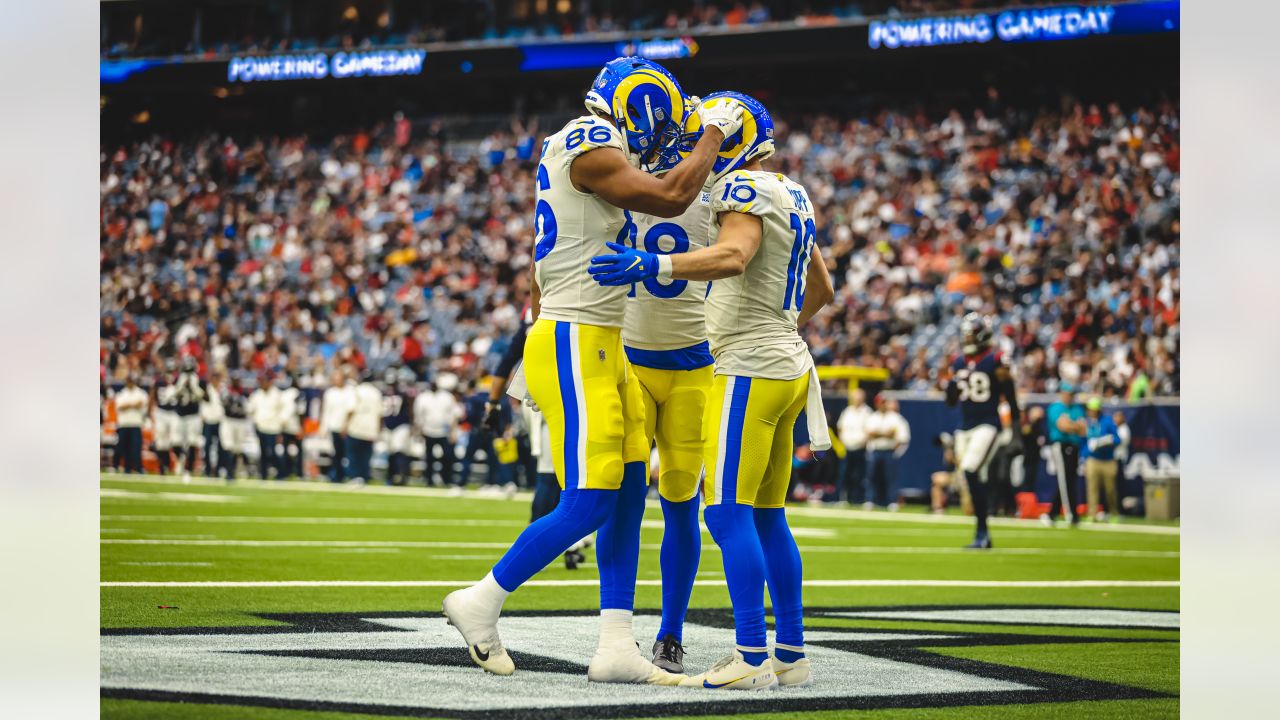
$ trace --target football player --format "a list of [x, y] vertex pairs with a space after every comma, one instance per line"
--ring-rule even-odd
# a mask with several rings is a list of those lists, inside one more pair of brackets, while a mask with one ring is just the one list
[[172, 449], [179, 432], [176, 411], [177, 402], [176, 369], [173, 359], [167, 359], [164, 368], [156, 374], [152, 383], [152, 414], [154, 431], [153, 438], [159, 473], [165, 476], [172, 468]]
[[223, 408], [224, 416], [219, 428], [219, 475], [228, 482], [234, 481], [237, 477], [240, 460], [244, 454], [245, 445], [252, 431], [248, 416], [246, 393], [237, 375], [231, 381], [218, 389]]
[[[709, 289], [706, 281], [648, 279], [630, 286], [622, 334], [624, 350], [638, 380], [644, 405], [646, 447], [652, 447], [656, 439], [659, 462], [658, 491], [665, 525], [660, 552], [662, 587], [662, 620], [652, 651], [653, 664], [672, 673], [683, 673], [683, 626], [700, 560], [701, 548], [697, 492], [702, 470], [702, 419], [713, 380], [712, 358], [707, 339], [704, 304]], [[707, 183], [685, 212], [671, 219], [640, 213], [626, 213], [627, 246], [661, 254], [689, 252], [709, 246], [713, 230], [710, 187]], [[696, 113], [688, 114], [682, 146], [700, 130]], [[671, 152], [660, 161], [657, 173], [668, 171], [682, 156]]]
[[[681, 685], [750, 690], [811, 684], [810, 662], [804, 655], [801, 558], [785, 517], [784, 504], [791, 474], [794, 422], [806, 407], [812, 447], [821, 452], [830, 446], [813, 360], [797, 329], [835, 296], [821, 253], [813, 253], [817, 227], [806, 189], [782, 175], [764, 172], [761, 162], [774, 152], [772, 120], [757, 100], [735, 92], [708, 95], [701, 107], [741, 106], [746, 110], [740, 131], [728, 137], [720, 149], [710, 201], [718, 230], [712, 246], [683, 254], [659, 254], [610, 243], [615, 254], [593, 258], [591, 272], [604, 287], [654, 280], [714, 281], [706, 301], [706, 326], [715, 366], [714, 382], [704, 414], [705, 522], [721, 551], [735, 618], [737, 650], [704, 673], [686, 679]], [[768, 657], [763, 594], [767, 580], [776, 622], [775, 657]]]
[[953, 360], [950, 367], [951, 375], [945, 389], [946, 403], [951, 406], [960, 405], [962, 424], [955, 436], [955, 454], [958, 471], [962, 473], [968, 486], [976, 522], [975, 539], [967, 547], [973, 549], [989, 549], [993, 547], [987, 523], [990, 506], [987, 491], [987, 470], [996, 447], [1001, 426], [999, 407], [1002, 399], [1008, 402], [1012, 427], [1021, 427], [1021, 422], [1011, 369], [1004, 356], [993, 348], [993, 334], [991, 320], [972, 311], [961, 320], [962, 354]]
[[683, 677], [657, 668], [638, 651], [631, 623], [639, 549], [639, 528], [644, 509], [648, 455], [639, 386], [622, 350], [621, 330], [626, 307], [627, 287], [599, 287], [586, 272], [591, 257], [606, 249], [605, 242], [628, 237], [626, 210], [672, 217], [684, 212], [702, 189], [721, 142], [741, 125], [742, 109], [727, 105], [699, 112], [704, 135], [686, 158], [660, 178], [651, 173], [664, 153], [673, 152], [689, 110], [676, 80], [663, 68], [642, 58], [619, 58], [604, 65], [584, 100], [589, 114], [571, 121], [545, 141], [537, 171], [533, 293], [534, 324], [528, 331], [524, 353], [527, 392], [547, 418], [556, 477], [564, 490], [557, 508], [528, 527], [483, 581], [445, 597], [444, 614], [462, 635], [475, 662], [490, 673], [511, 674], [515, 666], [499, 640], [496, 624], [505, 597], [579, 540], [598, 529], [597, 558], [601, 580], [601, 628], [599, 646], [589, 665], [588, 678], [594, 681], [675, 684]]
[[205, 398], [205, 384], [198, 375], [198, 365], [194, 357], [187, 356], [182, 359], [179, 373], [173, 387], [174, 434], [171, 439], [171, 446], [178, 449], [184, 462], [182, 478], [184, 482], [189, 482], [194, 468], [201, 443], [202, 422], [199, 414], [200, 404]]
[[387, 485], [406, 485], [409, 477], [409, 454], [413, 421], [413, 400], [411, 396], [414, 374], [409, 367], [398, 368], [390, 368], [385, 371], [382, 391], [384, 438], [388, 454]]

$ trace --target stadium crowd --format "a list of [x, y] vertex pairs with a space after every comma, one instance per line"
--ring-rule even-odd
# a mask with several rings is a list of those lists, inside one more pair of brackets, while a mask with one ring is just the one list
[[[321, 384], [337, 366], [374, 372], [405, 365], [424, 381], [446, 371], [465, 383], [486, 375], [507, 345], [527, 298], [537, 126], [517, 123], [480, 141], [451, 139], [437, 121], [417, 129], [401, 118], [317, 144], [304, 137], [244, 139], [210, 135], [189, 142], [165, 138], [101, 149], [101, 376], [104, 386], [119, 387], [131, 373], [145, 381], [169, 359], [195, 357], [204, 373], [220, 369], [254, 387], [259, 375], [288, 373]], [[986, 109], [937, 117], [891, 112], [844, 121], [826, 115], [779, 123], [777, 168], [807, 185], [820, 212], [820, 243], [836, 283], [838, 300], [804, 330], [818, 363], [889, 367], [893, 389], [936, 388], [939, 369], [957, 344], [951, 328], [961, 313], [975, 308], [1000, 315], [1001, 346], [1017, 361], [1021, 390], [1051, 392], [1063, 381], [1107, 396], [1177, 395], [1179, 326], [1178, 117], [1175, 105], [1134, 108], [1064, 104], [1064, 113], [1002, 109], [994, 103]]]
[[897, 16], [980, 9], [1035, 3], [1016, 0], [723, 0], [657, 0], [645, 3], [561, 0], [557, 2], [491, 2], [460, 7], [455, 3], [424, 3], [419, 6], [372, 2], [331, 2], [291, 8], [288, 18], [276, 7], [261, 7], [257, 13], [220, 14], [216, 25], [198, 12], [199, 3], [187, 8], [155, 10], [125, 2], [104, 9], [100, 49], [103, 58], [154, 56], [224, 56], [228, 54], [383, 47], [433, 42], [475, 40], [500, 41], [570, 38], [617, 32], [672, 32], [746, 29], [775, 21], [814, 25], [884, 15]]

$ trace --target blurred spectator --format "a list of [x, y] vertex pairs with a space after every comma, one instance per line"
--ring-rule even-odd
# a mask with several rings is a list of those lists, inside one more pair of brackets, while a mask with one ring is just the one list
[[[1098, 521], [1106, 521], [1108, 514], [1118, 517], [1120, 513], [1119, 500], [1117, 488], [1118, 463], [1116, 457], [1116, 450], [1120, 442], [1118, 429], [1113, 419], [1102, 411], [1102, 400], [1098, 397], [1091, 397], [1086, 404], [1087, 437], [1084, 447], [1086, 487], [1086, 514], [1095, 513], [1092, 517]], [[1099, 503], [1104, 492], [1106, 501], [1105, 510]]]
[[149, 401], [147, 392], [138, 385], [136, 376], [131, 374], [126, 377], [125, 386], [115, 395], [115, 405], [117, 429], [117, 452], [123, 460], [123, 472], [128, 473], [139, 473], [143, 472], [142, 461], [142, 429]]
[[862, 504], [866, 499], [865, 487], [867, 463], [867, 422], [872, 412], [865, 402], [865, 390], [855, 389], [850, 394], [849, 403], [839, 416], [837, 423], [837, 434], [846, 452], [843, 470], [840, 476], [836, 496], [837, 503], [842, 499], [851, 504]]
[[866, 422], [867, 474], [871, 489], [863, 509], [878, 507], [896, 511], [898, 504], [892, 494], [894, 487], [896, 462], [910, 442], [910, 431], [907, 421], [898, 411], [898, 401], [880, 393], [875, 400], [876, 410], [871, 413]]
[[273, 472], [278, 474], [279, 466], [277, 455], [277, 448], [283, 419], [281, 390], [271, 381], [269, 374], [262, 374], [259, 379], [259, 386], [250, 395], [247, 402], [246, 412], [257, 435], [259, 446], [259, 478], [266, 480], [271, 478]]
[[[654, 0], [631, 4], [632, 15], [617, 15], [610, 11], [625, 11], [625, 4], [607, 3], [596, 13], [599, 3], [577, 2], [537, 3], [486, 2], [473, 4], [475, 12], [457, 12], [456, 3], [404, 3], [375, 23], [361, 22], [359, 16], [335, 15], [322, 3], [314, 13], [309, 4], [293, 5], [288, 13], [270, 14], [264, 24], [261, 13], [221, 14], [217, 25], [201, 24], [197, 35], [195, 10], [203, 4], [207, 15], [217, 7], [195, 2], [189, 7], [165, 8], [162, 19], [151, 15], [153, 9], [133, 3], [121, 3], [122, 7], [104, 6], [100, 53], [103, 58], [163, 55], [194, 55], [209, 59], [235, 53], [258, 53], [328, 49], [368, 49], [430, 42], [570, 37], [627, 30], [645, 32], [660, 28], [677, 31], [762, 24], [774, 19], [813, 24], [878, 15], [920, 14], [973, 9], [973, 0], [816, 0], [800, 3], [783, 0], [757, 0], [748, 4], [735, 0]], [[981, 5], [988, 8], [1017, 4], [1024, 0], [989, 0]], [[305, 26], [309, 32], [299, 37], [290, 31]], [[172, 31], [185, 25], [191, 32]]]
[[[414, 422], [425, 441], [425, 481], [428, 485], [436, 484], [436, 475], [441, 486], [453, 485], [454, 464], [457, 459], [454, 442], [458, 422], [463, 416], [463, 411], [453, 393], [440, 387], [436, 381], [428, 382], [427, 389], [418, 395], [414, 403]], [[460, 477], [457, 487], [461, 488], [466, 482]]]
[[215, 373], [205, 387], [204, 396], [199, 406], [199, 414], [202, 425], [202, 447], [204, 476], [217, 477], [217, 468], [221, 465], [221, 451], [219, 445], [220, 426], [223, 420], [224, 412], [221, 393], [223, 382], [220, 374]]
[[1040, 519], [1051, 526], [1064, 508], [1073, 526], [1078, 524], [1077, 505], [1079, 474], [1079, 461], [1080, 449], [1087, 431], [1083, 409], [1074, 400], [1075, 390], [1069, 383], [1062, 383], [1059, 388], [1058, 399], [1047, 409], [1046, 418], [1048, 439], [1052, 448], [1052, 463], [1057, 480], [1054, 499], [1049, 512]]
[[347, 459], [346, 444], [346, 425], [353, 401], [354, 385], [348, 382], [343, 370], [340, 368], [333, 371], [330, 384], [323, 393], [321, 403], [321, 422], [322, 432], [327, 434], [331, 442], [332, 452], [330, 463], [330, 480], [335, 483], [342, 483], [345, 478], [345, 463]]
[[372, 382], [372, 374], [366, 370], [360, 382], [355, 388], [346, 425], [347, 455], [352, 482], [357, 485], [362, 485], [372, 479], [371, 464], [374, 443], [377, 439], [382, 425], [383, 410], [382, 393]]

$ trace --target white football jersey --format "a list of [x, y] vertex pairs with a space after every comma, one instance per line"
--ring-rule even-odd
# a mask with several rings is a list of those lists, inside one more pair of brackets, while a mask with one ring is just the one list
[[[708, 285], [707, 281], [674, 280], [663, 282], [654, 277], [634, 285], [629, 293], [623, 335], [625, 346], [647, 350], [669, 350], [686, 348], [707, 341], [704, 304]], [[672, 254], [694, 251], [708, 246], [715, 230], [710, 193], [704, 190], [682, 215], [671, 219], [633, 213], [636, 234], [629, 244], [648, 252]]]
[[735, 171], [720, 179], [711, 190], [713, 215], [718, 229], [720, 212], [740, 212], [760, 217], [764, 228], [760, 246], [742, 275], [714, 281], [706, 303], [707, 331], [718, 374], [792, 380], [808, 371], [810, 360], [807, 347], [797, 332], [797, 320], [804, 298], [806, 274], [816, 235], [812, 206], [804, 188], [783, 175], [758, 171]]
[[535, 272], [541, 293], [540, 317], [554, 320], [622, 328], [629, 286], [601, 287], [588, 272], [590, 258], [612, 252], [606, 246], [606, 242], [626, 240], [620, 236], [626, 222], [624, 212], [596, 195], [578, 191], [571, 182], [570, 169], [573, 159], [590, 150], [609, 146], [626, 153], [626, 146], [620, 131], [606, 120], [593, 116], [584, 116], [572, 121], [545, 141], [537, 173], [535, 236]]

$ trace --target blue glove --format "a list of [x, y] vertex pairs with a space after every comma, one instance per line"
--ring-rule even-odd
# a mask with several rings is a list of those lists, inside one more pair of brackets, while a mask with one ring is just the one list
[[632, 284], [656, 277], [659, 271], [658, 256], [654, 253], [640, 251], [618, 243], [610, 242], [606, 245], [617, 253], [597, 256], [591, 259], [589, 269], [593, 279], [603, 286], [618, 286]]

